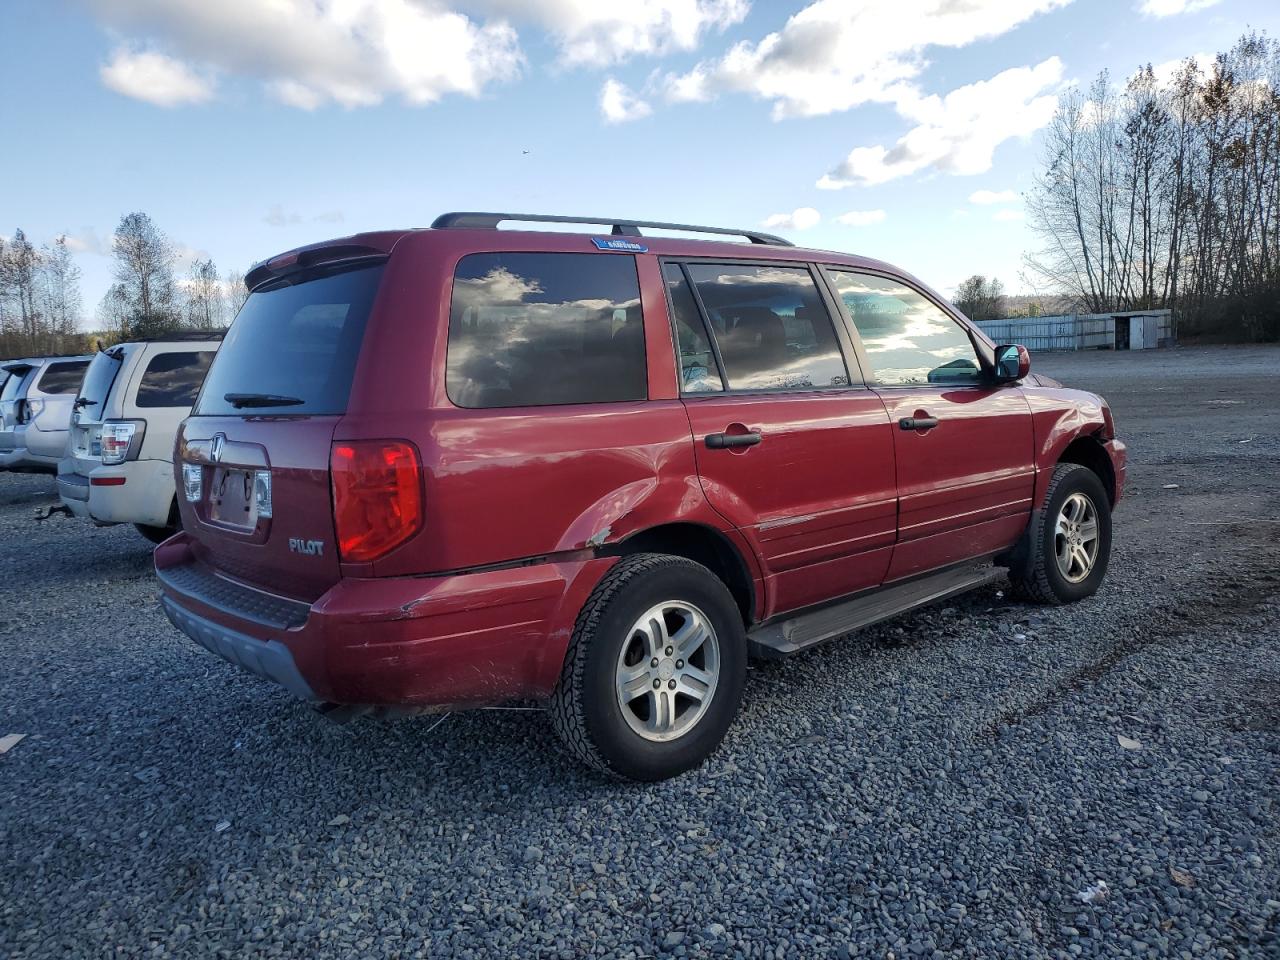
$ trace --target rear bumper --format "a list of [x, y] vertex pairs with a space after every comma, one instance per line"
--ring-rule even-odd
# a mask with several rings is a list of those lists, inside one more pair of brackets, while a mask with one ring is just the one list
[[[90, 518], [101, 524], [133, 523], [162, 527], [168, 524], [175, 488], [172, 463], [161, 460], [138, 460], [116, 465], [93, 467], [87, 474], [79, 472], [75, 458], [66, 458], [59, 463], [58, 490], [61, 501], [77, 516]], [[103, 480], [112, 481], [110, 485], [103, 485]]]
[[587, 559], [452, 576], [341, 580], [311, 605], [282, 598], [223, 577], [195, 559], [187, 534], [179, 534], [155, 550], [165, 611], [176, 626], [203, 647], [306, 698], [350, 705], [462, 707], [550, 695], [558, 678], [577, 613], [614, 558]]

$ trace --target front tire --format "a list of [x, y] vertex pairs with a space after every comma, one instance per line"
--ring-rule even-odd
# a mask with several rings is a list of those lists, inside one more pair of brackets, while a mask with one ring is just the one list
[[1102, 583], [1108, 566], [1112, 537], [1110, 502], [1102, 482], [1094, 472], [1081, 465], [1065, 463], [1055, 467], [1046, 496], [1044, 509], [1037, 514], [1027, 534], [1029, 555], [1021, 570], [1009, 572], [1015, 596], [1046, 604], [1063, 604], [1077, 601], [1093, 595]]
[[745, 677], [747, 652], [743, 619], [729, 590], [709, 569], [681, 557], [642, 553], [621, 559], [602, 579], [580, 612], [551, 705], [552, 723], [569, 753], [589, 766], [628, 780], [653, 781], [671, 778], [700, 764], [719, 746], [739, 709]]

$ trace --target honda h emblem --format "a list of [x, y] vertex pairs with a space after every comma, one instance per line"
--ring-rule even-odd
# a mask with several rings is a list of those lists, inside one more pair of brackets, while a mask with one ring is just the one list
[[225, 434], [219, 433], [212, 437], [210, 447], [210, 458], [213, 463], [217, 463], [220, 461], [225, 441]]

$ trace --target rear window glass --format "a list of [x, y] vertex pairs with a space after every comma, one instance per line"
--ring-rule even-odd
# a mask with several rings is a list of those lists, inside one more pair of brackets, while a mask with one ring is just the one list
[[23, 372], [11, 374], [8, 379], [4, 382], [3, 389], [0, 393], [0, 401], [10, 400], [14, 399], [19, 395], [21, 386], [29, 371], [23, 371]]
[[140, 382], [135, 403], [138, 408], [167, 407], [191, 407], [194, 402], [215, 355], [215, 351], [176, 351], [159, 353], [150, 360]]
[[642, 400], [648, 395], [642, 310], [634, 257], [612, 254], [543, 253], [487, 253], [464, 256], [456, 270], [451, 304], [446, 383], [450, 400], [468, 409]]
[[249, 296], [216, 354], [193, 412], [197, 415], [259, 416], [265, 414], [337, 415], [345, 412], [365, 326], [384, 268], [380, 265], [311, 277], [297, 282], [255, 291]]
[[104, 406], [116, 377], [121, 367], [121, 359], [116, 350], [96, 354], [90, 363], [79, 390], [79, 397], [83, 402], [80, 406], [89, 408], [84, 415], [93, 419], [100, 419]]
[[37, 384], [37, 390], [50, 395], [73, 394], [78, 392], [86, 370], [90, 361], [73, 361], [75, 362], [51, 363], [45, 368]]

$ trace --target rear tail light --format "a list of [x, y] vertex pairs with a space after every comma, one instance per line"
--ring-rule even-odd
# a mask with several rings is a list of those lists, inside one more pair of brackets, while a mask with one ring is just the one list
[[202, 496], [202, 466], [197, 463], [189, 463], [183, 462], [182, 467], [183, 489], [185, 499], [189, 502], [199, 502]]
[[138, 420], [106, 421], [102, 424], [100, 440], [102, 463], [109, 465], [137, 459], [145, 432], [145, 422]]
[[421, 469], [416, 449], [408, 442], [388, 440], [336, 442], [331, 449], [331, 479], [335, 525], [340, 557], [344, 562], [370, 562], [386, 554], [409, 539], [422, 527], [423, 501]]

